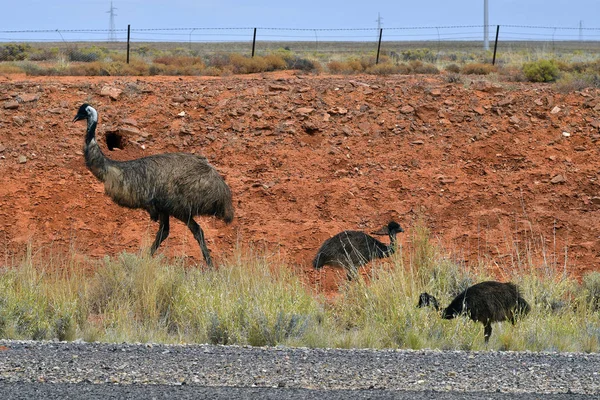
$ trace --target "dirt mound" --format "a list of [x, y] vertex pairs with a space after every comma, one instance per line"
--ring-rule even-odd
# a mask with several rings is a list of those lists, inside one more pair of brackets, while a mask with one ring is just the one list
[[[325, 290], [335, 288], [334, 280], [345, 276], [328, 270], [323, 277], [311, 270], [311, 260], [323, 240], [344, 229], [373, 231], [394, 218], [407, 230], [398, 240], [408, 242], [415, 219], [421, 217], [457, 260], [471, 263], [489, 259], [492, 265], [511, 269], [520, 256], [545, 255], [549, 264], [566, 265], [575, 274], [598, 269], [600, 213], [599, 175], [600, 95], [598, 90], [561, 94], [542, 84], [498, 84], [476, 79], [469, 83], [446, 83], [442, 77], [309, 76], [286, 73], [220, 78], [186, 77], [73, 77], [67, 78], [14, 76], [0, 79], [0, 250], [3, 259], [23, 251], [27, 243], [99, 257], [149, 246], [158, 227], [144, 211], [119, 208], [104, 193], [103, 187], [85, 167], [82, 152], [85, 125], [70, 122], [83, 101], [94, 105], [99, 113], [98, 140], [109, 157], [122, 160], [163, 152], [183, 151], [203, 154], [224, 175], [233, 192], [237, 218], [228, 226], [212, 218], [198, 218], [215, 260], [228, 254], [240, 243], [249, 244], [299, 267], [310, 281], [323, 279]], [[188, 228], [174, 221], [169, 239], [158, 250], [170, 256], [185, 254], [200, 263], [202, 255]]]

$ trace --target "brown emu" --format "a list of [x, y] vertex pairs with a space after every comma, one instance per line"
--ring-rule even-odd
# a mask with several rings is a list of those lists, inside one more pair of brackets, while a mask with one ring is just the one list
[[169, 235], [169, 217], [173, 216], [186, 224], [199, 244], [204, 258], [208, 266], [212, 266], [212, 260], [204, 238], [204, 233], [193, 217], [197, 215], [211, 215], [221, 219], [228, 223], [232, 221], [234, 214], [230, 189], [216, 170], [207, 162], [206, 158], [192, 154], [182, 153], [173, 153], [159, 154], [123, 162], [109, 159], [102, 152], [95, 138], [98, 115], [96, 110], [88, 104], [83, 104], [79, 109], [73, 121], [87, 120], [87, 129], [85, 138], [84, 155], [87, 167], [100, 181], [104, 182], [105, 192], [118, 205], [134, 209], [141, 208], [148, 212], [152, 221], [159, 221], [159, 229], [151, 248], [151, 256]]
[[347, 230], [337, 234], [324, 242], [318, 251], [313, 261], [313, 268], [319, 269], [326, 265], [333, 265], [342, 267], [347, 270], [347, 277], [350, 281], [357, 276], [357, 268], [376, 258], [383, 258], [388, 257], [395, 252], [396, 244], [396, 234], [404, 231], [398, 223], [392, 221], [377, 232], [372, 233], [383, 235], [388, 234], [390, 239], [389, 246], [383, 243], [364, 232]]
[[[468, 288], [455, 297], [452, 301], [449, 306], [442, 310], [442, 318], [447, 319], [452, 319], [460, 315], [465, 314], [472, 320], [476, 322], [481, 322], [484, 326], [484, 339], [487, 344], [492, 332], [491, 323], [508, 320], [514, 325], [519, 316], [527, 314], [530, 310], [529, 304], [520, 296], [518, 288], [514, 283], [504, 283], [493, 281], [486, 281], [474, 285]], [[418, 307], [432, 306], [439, 311], [439, 306], [435, 297], [425, 292], [420, 295]]]

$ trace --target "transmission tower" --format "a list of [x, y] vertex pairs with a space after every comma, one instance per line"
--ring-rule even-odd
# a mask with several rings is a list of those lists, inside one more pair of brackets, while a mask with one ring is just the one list
[[378, 13], [378, 17], [376, 21], [377, 23], [377, 25], [378, 33], [379, 31], [382, 27], [383, 23], [382, 24], [383, 19], [380, 15], [380, 13]]
[[111, 41], [116, 41], [115, 26], [115, 19], [114, 17], [116, 16], [115, 11], [117, 8], [113, 7], [113, 3], [111, 0], [110, 5], [110, 10], [106, 12], [110, 14], [109, 23], [109, 36], [108, 40]]
[[376, 21], [377, 23], [377, 39], [379, 39], [379, 35], [383, 25], [383, 19], [378, 11], [378, 17]]

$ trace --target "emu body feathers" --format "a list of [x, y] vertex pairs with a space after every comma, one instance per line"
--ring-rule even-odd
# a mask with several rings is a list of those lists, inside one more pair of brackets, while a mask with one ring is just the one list
[[[530, 310], [529, 304], [521, 297], [517, 286], [512, 283], [504, 283], [493, 281], [485, 281], [474, 285], [468, 288], [455, 297], [452, 301], [449, 306], [442, 310], [441, 316], [445, 319], [452, 319], [462, 314], [466, 315], [472, 320], [476, 322], [481, 322], [484, 326], [484, 338], [487, 343], [492, 332], [491, 322], [509, 321], [514, 325], [519, 316], [527, 314]], [[439, 311], [439, 306], [435, 297], [427, 293], [421, 293], [419, 300], [418, 307], [432, 306]]]
[[97, 111], [92, 107], [83, 103], [73, 121], [87, 119], [87, 125], [84, 152], [87, 167], [100, 181], [104, 182], [105, 192], [118, 205], [130, 208], [140, 208], [148, 211], [152, 220], [159, 221], [160, 226], [151, 249], [152, 255], [169, 234], [169, 217], [173, 216], [187, 225], [200, 245], [206, 263], [211, 266], [212, 260], [204, 239], [203, 231], [193, 218], [197, 215], [215, 216], [228, 223], [232, 221], [234, 214], [230, 189], [218, 172], [207, 161], [204, 157], [186, 153], [169, 153], [154, 155], [128, 161], [118, 161], [107, 158], [101, 150], [95, 138], [95, 131], [97, 124]]
[[361, 231], [343, 231], [328, 239], [322, 244], [313, 261], [313, 268], [319, 269], [326, 265], [333, 265], [342, 267], [347, 270], [347, 276], [349, 280], [353, 279], [357, 274], [357, 268], [376, 258], [383, 258], [388, 257], [395, 252], [396, 234], [404, 231], [397, 222], [392, 221], [388, 225], [383, 227], [377, 234], [388, 234], [390, 239], [390, 244], [388, 245]]

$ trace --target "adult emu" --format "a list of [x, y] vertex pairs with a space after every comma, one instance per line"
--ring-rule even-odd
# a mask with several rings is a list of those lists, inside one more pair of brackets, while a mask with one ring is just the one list
[[[448, 319], [452, 319], [460, 315], [465, 314], [472, 320], [476, 322], [481, 322], [484, 326], [484, 339], [487, 344], [492, 333], [492, 328], [491, 323], [508, 320], [514, 325], [518, 317], [527, 314], [530, 310], [529, 304], [520, 296], [518, 288], [514, 283], [504, 283], [493, 281], [486, 281], [474, 285], [468, 288], [454, 298], [448, 307], [442, 310], [441, 318]], [[419, 300], [418, 307], [432, 306], [439, 311], [439, 306], [435, 297], [427, 293], [421, 293]]]
[[184, 153], [173, 153], [159, 154], [123, 162], [109, 159], [102, 152], [95, 138], [95, 133], [98, 120], [98, 112], [88, 104], [82, 104], [72, 122], [87, 119], [87, 129], [85, 138], [84, 155], [87, 167], [100, 181], [104, 182], [105, 193], [118, 205], [134, 209], [141, 208], [148, 212], [152, 220], [159, 222], [159, 229], [151, 248], [151, 256], [169, 235], [169, 217], [173, 216], [186, 224], [198, 242], [207, 265], [212, 268], [212, 260], [204, 238], [204, 233], [193, 217], [197, 215], [215, 216], [228, 223], [232, 221], [234, 214], [230, 189], [219, 174], [207, 161], [205, 157]]
[[347, 272], [347, 278], [351, 280], [356, 277], [358, 273], [357, 268], [376, 258], [383, 258], [388, 257], [395, 252], [396, 244], [396, 234], [404, 231], [398, 223], [392, 221], [377, 232], [372, 233], [382, 235], [388, 234], [390, 239], [390, 244], [386, 245], [373, 237], [361, 231], [353, 231], [349, 230], [339, 233], [328, 239], [322, 244], [313, 261], [313, 268], [319, 269], [326, 265], [333, 265], [345, 268]]

